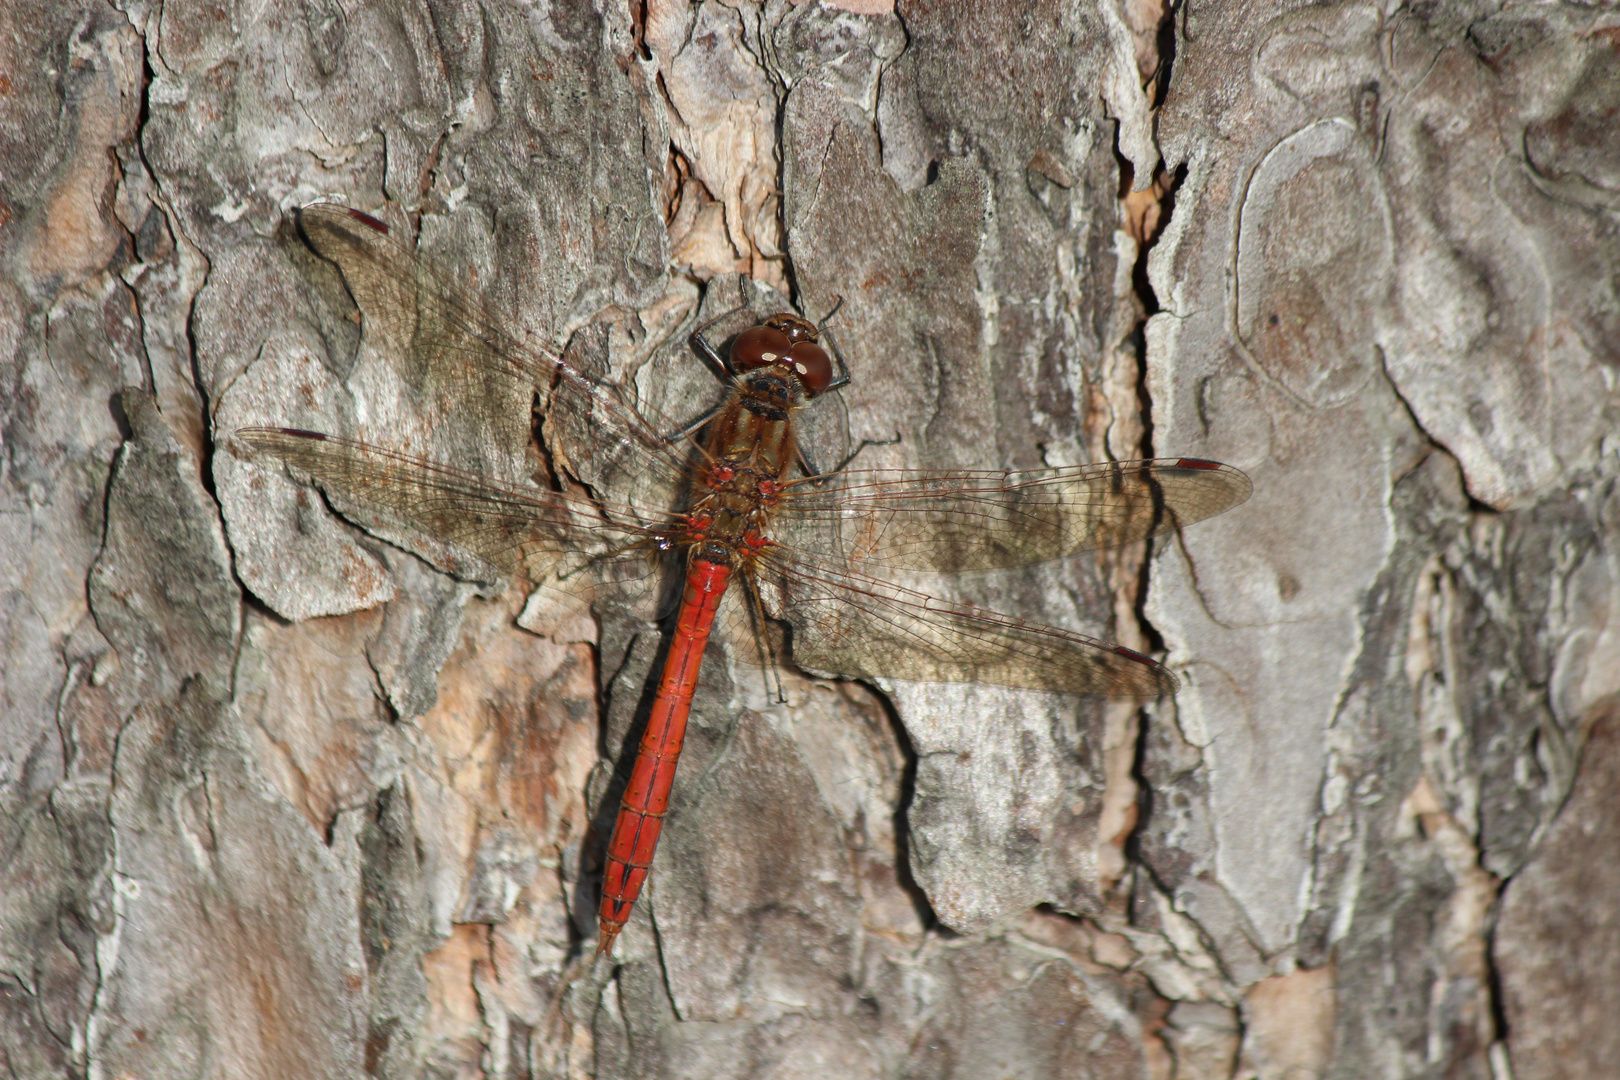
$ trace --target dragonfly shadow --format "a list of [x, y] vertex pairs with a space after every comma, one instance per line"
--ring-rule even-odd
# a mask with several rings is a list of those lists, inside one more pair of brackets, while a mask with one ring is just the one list
[[956, 935], [941, 923], [925, 891], [913, 875], [910, 862], [911, 851], [909, 813], [914, 801], [920, 757], [894, 705], [885, 693], [869, 683], [863, 682], [881, 704], [904, 761], [899, 796], [892, 815], [892, 823], [895, 839], [895, 858], [894, 869], [897, 883], [910, 901], [925, 932], [941, 933], [948, 937]]
[[[588, 831], [582, 844], [580, 876], [576, 886], [575, 918], [586, 931], [600, 903], [607, 851], [621, 802], [656, 696], [656, 682], [648, 673], [661, 670], [671, 645], [672, 635], [661, 626], [659, 647], [649, 662], [642, 662], [638, 652], [643, 634], [632, 638], [616, 671], [602, 680], [601, 725], [598, 749], [599, 760], [612, 761], [612, 772], [591, 813]], [[618, 746], [610, 745], [616, 692], [634, 687], [639, 693], [629, 726]]]

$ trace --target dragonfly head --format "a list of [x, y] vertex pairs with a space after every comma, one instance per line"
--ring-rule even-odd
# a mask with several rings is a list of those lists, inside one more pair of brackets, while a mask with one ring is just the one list
[[790, 313], [781, 313], [771, 317], [763, 324], [744, 331], [734, 340], [730, 354], [733, 365], [740, 373], [775, 365], [794, 378], [803, 388], [806, 398], [811, 398], [824, 391], [833, 380], [833, 366], [829, 357], [817, 342], [818, 334], [816, 327], [805, 319]]
[[802, 341], [817, 342], [820, 334], [814, 324], [794, 313], [778, 313], [767, 319], [764, 325], [784, 333], [790, 342], [795, 343]]

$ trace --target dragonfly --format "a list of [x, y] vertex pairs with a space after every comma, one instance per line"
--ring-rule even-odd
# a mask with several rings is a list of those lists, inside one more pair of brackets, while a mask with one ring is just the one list
[[[494, 408], [491, 387], [529, 398], [541, 466], [523, 481], [362, 441], [296, 428], [248, 427], [235, 439], [311, 478], [324, 490], [468, 553], [502, 572], [595, 599], [605, 589], [666, 573], [680, 596], [665, 660], [606, 850], [598, 915], [598, 956], [610, 953], [648, 878], [668, 809], [700, 666], [715, 630], [766, 669], [785, 663], [831, 677], [991, 684], [1033, 690], [1144, 699], [1175, 694], [1178, 680], [1164, 665], [1139, 651], [967, 603], [942, 599], [915, 585], [918, 576], [1023, 566], [1165, 534], [1243, 503], [1252, 490], [1248, 477], [1228, 465], [1190, 457], [997, 471], [949, 468], [857, 469], [849, 459], [819, 473], [797, 440], [800, 411], [851, 381], [848, 366], [827, 327], [786, 311], [739, 332], [723, 354], [701, 328], [689, 337], [694, 350], [725, 379], [725, 401], [690, 424], [673, 425], [624, 386], [563, 352], [536, 345], [373, 216], [335, 203], [316, 203], [298, 211], [298, 229], [316, 252], [337, 265], [361, 313], [365, 333], [387, 343], [398, 367], [452, 388], [469, 409]], [[636, 494], [616, 501], [603, 477], [621, 476]]]

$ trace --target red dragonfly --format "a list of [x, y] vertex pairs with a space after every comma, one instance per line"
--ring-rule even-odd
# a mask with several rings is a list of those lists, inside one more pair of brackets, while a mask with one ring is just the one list
[[[895, 576], [1019, 566], [1143, 539], [1222, 512], [1246, 500], [1252, 487], [1243, 472], [1214, 462], [1180, 458], [1011, 471], [843, 469], [817, 475], [796, 443], [795, 414], [811, 400], [850, 381], [831, 336], [796, 314], [779, 314], [737, 335], [724, 359], [698, 331], [692, 344], [731, 384], [724, 404], [703, 421], [675, 429], [584, 366], [527, 344], [373, 217], [332, 203], [301, 210], [298, 225], [313, 249], [339, 266], [371, 333], [387, 341], [400, 368], [456, 386], [471, 407], [498, 385], [532, 397], [544, 462], [534, 483], [514, 483], [363, 442], [289, 428], [246, 428], [237, 438], [309, 475], [329, 492], [365, 505], [511, 573], [590, 593], [600, 582], [637, 577], [662, 560], [684, 575], [684, 588], [662, 674], [608, 845], [601, 897], [598, 955], [610, 952], [650, 871], [666, 811], [703, 653], [718, 619], [767, 668], [786, 660], [768, 629], [774, 620], [791, 624], [791, 661], [805, 669], [843, 677], [991, 683], [1020, 688], [1142, 698], [1175, 693], [1176, 677], [1154, 660], [1122, 646], [916, 591]], [[634, 483], [641, 495], [631, 502], [612, 502], [595, 482], [612, 472]]]

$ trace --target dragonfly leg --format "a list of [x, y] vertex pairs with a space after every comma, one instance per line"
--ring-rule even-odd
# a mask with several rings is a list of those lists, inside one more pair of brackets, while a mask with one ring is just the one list
[[[710, 319], [694, 330], [689, 339], [694, 349], [715, 374], [725, 382], [736, 377], [728, 358], [723, 358], [704, 335], [714, 325], [748, 308], [741, 277], [738, 288], [744, 299], [738, 305]], [[706, 411], [697, 418], [676, 431], [664, 436], [667, 442], [674, 443], [693, 435], [711, 420], [726, 406], [722, 403]]]
[[704, 335], [713, 326], [749, 307], [743, 285], [743, 279], [739, 276], [739, 290], [741, 301], [738, 305], [712, 318], [694, 330], [690, 337], [693, 347], [707, 364], [724, 378], [733, 377], [737, 374], [733, 369], [728, 358], [723, 358]]
[[822, 472], [816, 469], [813, 461], [800, 450], [799, 455], [800, 466], [805, 470], [807, 479], [815, 485], [840, 475], [866, 447], [896, 445], [904, 440], [898, 431], [894, 438], [886, 440], [864, 439], [830, 471]]
[[775, 680], [774, 692], [777, 703], [784, 705], [787, 701], [779, 667], [779, 659], [774, 641], [771, 636], [769, 623], [758, 586], [755, 568], [750, 565], [743, 580], [750, 610], [750, 619], [756, 643], [763, 653], [764, 669], [767, 674], [766, 692], [771, 692], [770, 681]]
[[670, 443], [675, 443], [693, 435], [725, 408], [727, 403], [723, 402], [707, 410], [698, 417], [678, 430], [664, 436], [665, 440]]
[[818, 331], [831, 347], [838, 369], [837, 375], [828, 385], [823, 393], [849, 385], [852, 380], [848, 366], [827, 323], [841, 307], [844, 301], [842, 296], [838, 296], [833, 306], [822, 319], [818, 325]]

